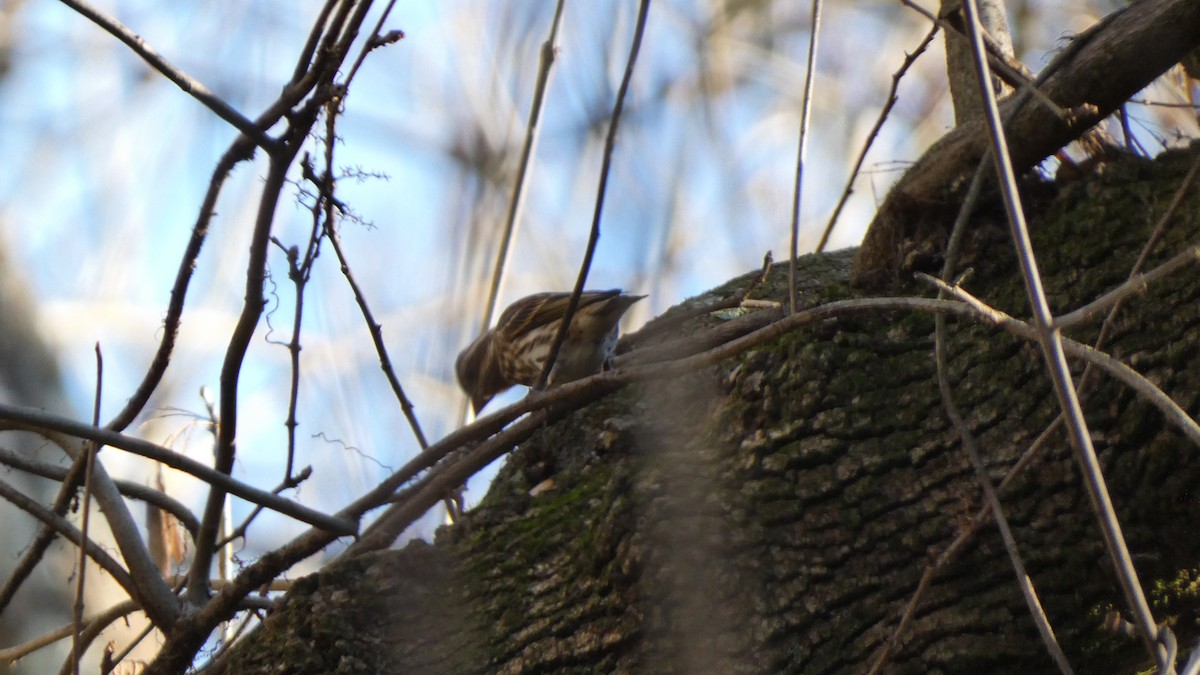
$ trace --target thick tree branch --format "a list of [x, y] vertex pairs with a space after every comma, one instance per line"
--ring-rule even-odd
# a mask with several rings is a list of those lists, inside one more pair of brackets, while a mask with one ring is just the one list
[[[1130, 5], [1105, 18], [1093, 29], [1077, 37], [1039, 76], [1039, 88], [1060, 107], [1074, 112], [1073, 122], [1063, 121], [1045, 108], [1017, 94], [1000, 105], [1005, 120], [1013, 164], [1018, 172], [1028, 170], [1099, 122], [1200, 44], [1200, 4], [1190, 0], [1167, 0]], [[898, 281], [907, 242], [929, 236], [917, 231], [924, 219], [911, 217], [914, 211], [939, 204], [957, 183], [970, 175], [988, 146], [988, 137], [982, 121], [958, 126], [929, 149], [892, 188], [867, 232], [856, 259], [853, 281], [860, 286], [882, 286]]]

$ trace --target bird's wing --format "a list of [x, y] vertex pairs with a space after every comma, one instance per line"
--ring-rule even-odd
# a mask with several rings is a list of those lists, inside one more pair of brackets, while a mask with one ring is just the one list
[[[501, 332], [507, 337], [525, 334], [531, 329], [561, 320], [567, 309], [571, 294], [564, 292], [548, 292], [527, 296], [515, 302], [504, 311], [497, 323], [496, 330]], [[581, 294], [577, 311], [586, 306], [620, 295], [619, 288], [605, 291], [586, 291]]]

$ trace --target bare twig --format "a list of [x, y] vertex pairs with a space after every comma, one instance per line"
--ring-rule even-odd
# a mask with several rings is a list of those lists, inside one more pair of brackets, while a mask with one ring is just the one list
[[1200, 176], [1200, 155], [1197, 155], [1180, 185], [1175, 192], [1167, 208], [1158, 219], [1148, 240], [1130, 272], [1131, 279], [1142, 270], [1159, 242], [1165, 233], [1167, 226], [1182, 204], [1184, 197], [1190, 192]]
[[856, 159], [845, 187], [815, 248], [815, 252], [819, 253], [824, 251], [833, 230], [836, 226], [840, 214], [853, 191], [853, 187], [868, 153], [895, 104], [898, 102], [898, 89], [900, 81], [915, 62], [925, 51], [938, 32], [938, 26], [936, 22], [912, 53], [907, 54], [901, 66], [892, 76], [892, 82], [886, 101], [864, 143]]
[[395, 0], [388, 0], [373, 29], [370, 36], [364, 44], [342, 83], [344, 88], [348, 88], [368, 54], [375, 49], [385, 45], [392, 44], [405, 37], [403, 31], [392, 31], [385, 35], [381, 33], [383, 25], [388, 20], [395, 5]]
[[1061, 330], [1085, 323], [1107, 309], [1115, 309], [1126, 300], [1134, 296], [1144, 294], [1153, 283], [1195, 263], [1200, 262], [1200, 245], [1192, 245], [1161, 265], [1146, 273], [1134, 273], [1125, 282], [1089, 303], [1072, 311], [1054, 319], [1054, 327]]
[[333, 32], [326, 30], [330, 15], [335, 7], [341, 7], [344, 13], [349, 7], [350, 3], [339, 0], [325, 0], [314, 21], [304, 46], [300, 51], [292, 76], [291, 83], [295, 84], [304, 79], [314, 68], [313, 58], [317, 50], [318, 43], [322, 37]]
[[[1067, 120], [1070, 114], [1039, 89], [1034, 76], [1025, 65], [1015, 58], [990, 35], [986, 31], [982, 31], [989, 66], [997, 77], [1014, 90], [1024, 92], [1035, 99], [1047, 110], [1060, 119]], [[970, 40], [960, 25], [935, 15], [911, 0], [900, 0], [901, 4], [914, 10], [928, 19], [934, 26], [945, 30], [947, 34], [958, 40]]]
[[[43, 523], [49, 525], [60, 535], [81, 548], [127, 592], [135, 600], [139, 599], [138, 587], [133, 578], [112, 556], [90, 539], [85, 539], [79, 530], [63, 517], [56, 514], [24, 494], [7, 482], [0, 481], [0, 497], [6, 500]], [[140, 606], [145, 606], [139, 601]]]
[[[697, 317], [706, 316], [718, 311], [752, 306], [756, 301], [749, 299], [750, 295], [766, 281], [774, 261], [772, 251], [766, 251], [759, 274], [743, 287], [716, 302], [683, 308], [675, 308], [633, 334], [622, 336], [615, 351], [620, 355], [626, 354], [640, 362], [644, 362], [642, 345], [667, 332], [675, 329], [684, 322]], [[617, 355], [614, 359], [614, 367], [625, 357]], [[778, 303], [769, 300], [770, 308], [779, 307]], [[639, 351], [637, 357], [629, 352]], [[771, 320], [777, 320], [779, 316], [772, 316]], [[720, 344], [711, 341], [710, 345]], [[766, 323], [754, 327], [760, 327]]]
[[[198, 522], [193, 514], [180, 502], [154, 489], [142, 484], [118, 479], [114, 481], [119, 491], [123, 496], [145, 502], [171, 514], [181, 522], [184, 528], [194, 535]], [[38, 461], [21, 453], [0, 447], [0, 463], [37, 476], [61, 482], [67, 480], [72, 468]]]
[[162, 338], [143, 379], [120, 412], [107, 424], [108, 428], [116, 432], [124, 430], [143, 409], [161, 380], [169, 364], [178, 335], [187, 291], [196, 267], [197, 260], [207, 237], [220, 192], [233, 167], [239, 162], [248, 157], [253, 148], [246, 140], [238, 139], [222, 156], [215, 167], [184, 253], [181, 259], [172, 288], [162, 331]]
[[114, 36], [129, 47], [148, 64], [180, 88], [214, 112], [220, 118], [228, 122], [265, 150], [271, 153], [278, 149], [279, 142], [268, 135], [258, 126], [244, 116], [198, 81], [172, 65], [148, 45], [142, 38], [115, 19], [101, 12], [83, 0], [59, 0], [65, 5], [73, 9]]
[[47, 413], [43, 410], [0, 403], [0, 421], [0, 429], [18, 429], [37, 433], [57, 442], [57, 435], [86, 439], [155, 460], [214, 485], [242, 499], [259, 504], [313, 526], [330, 529], [342, 535], [353, 534], [357, 528], [356, 523], [334, 517], [245, 484], [185, 456], [149, 442]]
[[[546, 96], [558, 51], [558, 36], [562, 18], [565, 0], [558, 0], [548, 36], [541, 48], [536, 82], [528, 116], [525, 138], [515, 178], [504, 228], [500, 236], [487, 302], [479, 331], [486, 331], [490, 326], [498, 304], [512, 243], [516, 235], [525, 201], [527, 175], [532, 164], [541, 135], [540, 119], [545, 106]], [[465, 396], [463, 410], [467, 410]]]
[[547, 407], [536, 411], [471, 449], [461, 456], [425, 476], [390, 499], [395, 503], [346, 550], [345, 555], [354, 556], [388, 547], [413, 522], [444, 498], [447, 493], [462, 485], [473, 475], [545, 425], [571, 408], [556, 409]]
[[[300, 338], [303, 317], [305, 288], [310, 277], [310, 259], [307, 255], [303, 264], [299, 259], [299, 251], [295, 246], [286, 248], [277, 240], [273, 239], [273, 243], [283, 249], [287, 258], [289, 279], [293, 284], [295, 302], [291, 337], [287, 345], [290, 361], [290, 378], [288, 394], [288, 410], [285, 426], [287, 433], [287, 449], [284, 476], [285, 483], [291, 479], [294, 466], [296, 445], [295, 439], [298, 422], [297, 414], [301, 373], [300, 360], [301, 343]], [[310, 239], [310, 245], [307, 250], [315, 257], [316, 243], [320, 239], [320, 234], [314, 234]], [[313, 209], [314, 231], [319, 227], [319, 210], [315, 204]], [[215, 416], [213, 414], [214, 432], [217, 426]]]
[[[873, 657], [869, 675], [879, 673], [889, 658], [892, 648], [900, 642], [937, 571], [949, 563], [954, 558], [943, 553], [932, 563], [928, 564], [904, 609], [898, 622], [888, 639], [884, 640]], [[980, 196], [987, 171], [989, 157], [985, 156], [976, 168], [971, 183], [960, 207], [946, 245], [946, 251], [941, 274], [945, 280], [955, 277], [959, 248], [969, 220]], [[985, 503], [975, 521], [957, 537], [948, 549], [956, 555], [974, 535], [992, 513], [991, 503]], [[935, 318], [935, 356], [944, 348], [945, 318], [938, 314]], [[944, 378], [942, 360], [938, 360], [939, 383]], [[1018, 473], [1015, 467], [1006, 476], [1005, 483]], [[947, 292], [939, 289], [938, 299], [946, 297]], [[953, 405], [952, 399], [947, 405]]]
[[[54, 541], [54, 531], [50, 526], [43, 524], [38, 527], [36, 535], [12, 570], [0, 592], [0, 611], [7, 607], [16, 593], [41, 560], [49, 546]], [[73, 499], [78, 485], [82, 480], [85, 464], [84, 459], [81, 454], [74, 460], [69, 468], [56, 467], [62, 471], [62, 482], [51, 508], [54, 513], [60, 516], [64, 515]], [[1, 461], [6, 464], [17, 466], [11, 459], [28, 460], [25, 456], [19, 453], [4, 450], [5, 456]]]
[[[14, 662], [42, 648], [73, 635], [75, 631], [74, 621], [22, 644], [0, 650], [0, 663], [7, 664]], [[84, 621], [89, 627], [95, 625], [106, 627], [117, 620], [140, 609], [139, 605], [134, 600], [124, 600], [94, 616], [87, 617]]]
[[990, 83], [990, 76], [979, 25], [978, 9], [975, 0], [963, 0], [963, 4], [993, 155], [1012, 235], [1033, 311], [1034, 323], [1060, 406], [1064, 413], [1093, 507], [1100, 522], [1107, 548], [1127, 601], [1130, 605], [1147, 648], [1165, 673], [1172, 668], [1157, 637], [1158, 630], [1131, 559], [1100, 468], [1066, 362], [1061, 336], [1053, 327], [1053, 317], [1046, 298], [1019, 200], [1015, 173], [1004, 136], [1003, 126]]
[[[249, 526], [260, 513], [266, 508], [262, 505], [256, 505], [249, 515], [236, 527], [229, 532], [218, 542], [217, 547], [221, 549], [244, 535]], [[277, 495], [288, 489], [293, 489], [312, 476], [312, 466], [306, 466], [293, 476], [289, 476], [287, 480], [277, 486], [272, 490], [272, 494]]]
[[796, 277], [801, 204], [802, 200], [802, 179], [808, 139], [808, 126], [811, 114], [811, 100], [814, 83], [822, 0], [811, 0], [811, 20], [806, 66], [805, 84], [802, 98], [796, 166], [792, 205], [789, 271], [789, 313], [795, 314], [798, 309], [797, 287], [798, 281]]
[[[957, 433], [985, 497], [985, 503], [995, 521], [1023, 598], [1045, 646], [1061, 673], [1071, 675], [1073, 670], [1054, 633], [1053, 628], [1043, 610], [1032, 582], [1027, 572], [998, 495], [981, 457], [976, 440], [958, 409], [948, 377], [945, 340], [946, 326], [945, 316], [940, 314], [935, 317], [935, 357], [938, 375], [938, 386], [946, 413]], [[878, 659], [871, 672], [876, 672], [883, 662]]]
[[[320, 102], [310, 100], [301, 112], [292, 117], [283, 149], [271, 154], [249, 247], [243, 307], [229, 339], [221, 369], [218, 438], [215, 449], [214, 469], [227, 476], [231, 473], [236, 453], [236, 438], [238, 418], [238, 392], [242, 363], [265, 306], [263, 294], [267, 253], [276, 210], [289, 168], [313, 124], [320, 109]], [[207, 599], [209, 571], [226, 495], [224, 490], [214, 485], [209, 491], [196, 540], [187, 597], [193, 605], [200, 605]]]
[[[1090, 346], [1062, 337], [1063, 348], [1066, 354], [1098, 367], [1142, 396], [1162, 412], [1167, 420], [1200, 448], [1200, 427], [1193, 418], [1159, 388], [1133, 369], [1111, 356]], [[947, 285], [943, 281], [920, 273], [918, 277], [950, 293], [968, 306], [975, 315], [1018, 336], [1032, 340], [1037, 339], [1037, 332], [1034, 327], [984, 303], [960, 287]]]
[[[955, 560], [979, 531], [990, 519], [992, 512], [991, 505], [984, 503], [973, 518], [961, 531], [954, 541], [942, 551], [933, 562], [926, 567], [904, 610], [893, 634], [881, 647], [874, 660], [870, 673], [879, 673], [892, 645], [898, 643], [900, 636], [905, 633], [926, 590], [938, 572]], [[1062, 423], [1062, 416], [1060, 415], [1047, 427], [1021, 456], [1014, 466], [1008, 471], [998, 487], [1002, 491], [1021, 475], [1046, 446], [1054, 433], [1059, 430]]]
[[[985, 508], [995, 520], [1024, 600], [1046, 648], [1062, 674], [1071, 675], [1073, 671], [1042, 608], [1031, 579], [1028, 574], [1000, 502], [997, 490], [988, 474], [979, 452], [977, 442], [958, 408], [949, 380], [946, 358], [946, 338], [947, 328], [945, 315], [939, 314], [935, 316], [935, 357], [940, 395], [947, 414], [961, 441], [985, 497]], [[969, 219], [981, 192], [986, 170], [986, 157], [977, 168], [947, 243], [945, 259], [942, 272], [943, 278], [952, 278], [955, 272], [958, 250]], [[882, 647], [872, 667], [871, 673], [877, 672], [883, 665], [890, 646], [898, 641], [902, 628], [898, 627], [891, 640]], [[919, 588], [922, 592], [928, 585], [924, 574]], [[915, 607], [921, 595], [916, 593], [910, 606]], [[939, 290], [939, 298], [946, 295], [946, 290]]]
[[[85, 548], [80, 545], [73, 612], [75, 632], [72, 638], [72, 652], [70, 661], [75, 675], [80, 672], [79, 667], [82, 654], [80, 650], [80, 634], [82, 627], [87, 556]], [[95, 462], [99, 448], [95, 442], [84, 443], [86, 462], [83, 493], [81, 503], [82, 512], [81, 525], [81, 538], [86, 541], [89, 536], [92, 488]], [[103, 358], [99, 342], [95, 344], [96, 364], [96, 383], [92, 424], [98, 427], [103, 378]]]
[[[114, 665], [121, 663], [154, 629], [153, 625], [148, 624], [142, 628], [142, 630], [130, 640], [128, 644], [119, 652], [114, 653], [108, 661]], [[103, 671], [103, 661], [101, 675], [108, 675], [109, 671]], [[94, 636], [89, 636], [88, 642], [94, 640]]]
[[318, 187], [324, 211], [324, 233], [330, 241], [340, 265], [340, 269], [350, 288], [370, 333], [383, 372], [419, 445], [423, 450], [428, 447], [427, 438], [416, 416], [415, 408], [405, 392], [394, 369], [382, 335], [382, 325], [375, 319], [362, 288], [357, 282], [342, 248], [335, 210], [341, 210], [335, 195], [336, 183], [333, 174], [333, 151], [336, 132], [337, 106], [341, 100], [333, 99], [326, 107], [326, 143], [324, 157], [325, 163], [323, 176], [316, 176], [306, 164], [305, 168], [309, 178]]
[[[1002, 47], [991, 34], [984, 30], [982, 34], [989, 63], [995, 69], [1000, 70], [998, 63], [1007, 66], [1007, 70], [1018, 72], [1024, 79], [1029, 79], [1031, 74], [1023, 63], [1013, 57], [1006, 48]], [[960, 39], [967, 38], [961, 27], [957, 26], [912, 0], [899, 0], [900, 4], [918, 13], [928, 20], [935, 26], [945, 30], [949, 33], [957, 33]], [[1014, 89], [1019, 89], [1022, 83], [1005, 80], [1005, 83]]]
[[545, 388], [548, 378], [561, 347], [567, 335], [570, 322], [577, 309], [580, 297], [584, 289], [600, 233], [600, 225], [608, 179], [620, 120], [644, 34], [651, 0], [640, 0], [638, 15], [624, 74], [617, 93], [606, 138], [592, 224], [585, 252], [571, 297], [541, 373], [534, 388], [539, 389]]
[[405, 393], [392, 365], [382, 334], [382, 326], [375, 318], [369, 307], [365, 295], [355, 279], [342, 248], [335, 220], [326, 218], [326, 232], [339, 261], [342, 273], [350, 287], [367, 326], [380, 361], [380, 365], [419, 445], [424, 451], [428, 446], [428, 441], [416, 416], [414, 406]]

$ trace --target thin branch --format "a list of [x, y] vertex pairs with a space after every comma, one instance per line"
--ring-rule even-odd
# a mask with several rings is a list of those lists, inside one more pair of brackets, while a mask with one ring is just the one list
[[[1041, 605], [1032, 582], [1026, 570], [1000, 502], [997, 489], [993, 484], [981, 457], [976, 439], [970, 430], [958, 407], [950, 384], [946, 356], [947, 323], [945, 315], [939, 314], [935, 316], [935, 358], [940, 396], [948, 417], [957, 433], [985, 497], [985, 508], [995, 520], [1024, 600], [1045, 647], [1062, 674], [1072, 675], [1073, 670], [1054, 633], [1053, 628]], [[987, 167], [986, 156], [977, 168], [947, 243], [942, 278], [954, 277], [960, 244], [968, 222], [981, 193]], [[877, 672], [885, 661], [888, 649], [902, 634], [898, 628], [891, 641], [883, 646], [871, 672]], [[939, 298], [945, 297], [947, 292], [939, 288]], [[922, 592], [927, 584], [918, 587]]]
[[326, 0], [313, 23], [304, 46], [300, 51], [291, 81], [293, 84], [301, 81], [314, 68], [313, 58], [317, 51], [317, 47], [321, 37], [327, 34], [326, 27], [334, 7], [339, 5], [345, 9], [351, 3], [340, 0]]
[[[236, 437], [238, 417], [238, 388], [243, 361], [261, 317], [265, 304], [263, 293], [267, 252], [275, 213], [289, 167], [315, 119], [317, 107], [311, 101], [304, 112], [292, 120], [284, 150], [271, 155], [249, 248], [243, 307], [229, 339], [221, 369], [218, 440], [215, 449], [214, 467], [220, 474], [231, 475], [236, 452]], [[220, 487], [212, 485], [202, 514], [186, 597], [194, 605], [201, 605], [208, 598], [208, 577], [226, 494]]]
[[[199, 523], [194, 515], [180, 502], [154, 489], [139, 483], [117, 479], [115, 483], [119, 491], [123, 496], [145, 502], [171, 514], [178, 519], [189, 533], [194, 535]], [[0, 446], [0, 463], [43, 478], [63, 482], [70, 476], [71, 467], [37, 461], [24, 454]]]
[[600, 226], [607, 184], [621, 116], [630, 85], [645, 30], [651, 0], [641, 0], [636, 23], [624, 74], [616, 96], [605, 143], [593, 219], [585, 252], [571, 297], [541, 373], [533, 389], [544, 389], [558, 354], [567, 335], [571, 320], [577, 310], [580, 297], [584, 289], [600, 233]]
[[845, 187], [815, 248], [816, 253], [823, 252], [844, 207], [853, 191], [853, 187], [868, 153], [895, 104], [898, 102], [898, 89], [900, 81], [915, 62], [925, 51], [938, 32], [938, 26], [936, 22], [918, 46], [911, 54], [907, 54], [901, 66], [892, 76], [892, 82], [887, 99], [856, 159]]
[[[541, 48], [536, 81], [527, 121], [526, 133], [515, 178], [504, 228], [501, 234], [484, 313], [479, 332], [487, 331], [496, 312], [507, 264], [510, 257], [511, 245], [516, 236], [525, 202], [526, 190], [526, 178], [533, 162], [541, 135], [540, 119], [545, 106], [546, 96], [558, 51], [558, 37], [565, 1], [558, 0], [548, 36]], [[470, 407], [464, 405], [464, 414]]]
[[[272, 242], [285, 251], [288, 267], [288, 277], [293, 283], [295, 303], [291, 338], [286, 346], [290, 360], [290, 377], [288, 393], [287, 417], [285, 421], [285, 427], [287, 431], [287, 449], [284, 476], [285, 484], [291, 480], [294, 467], [296, 444], [296, 430], [299, 424], [297, 416], [301, 371], [300, 354], [302, 347], [300, 340], [302, 325], [305, 289], [310, 278], [311, 264], [319, 251], [320, 231], [320, 215], [319, 204], [312, 207], [313, 225], [304, 261], [300, 261], [297, 246], [286, 247], [277, 239], [272, 236]], [[214, 411], [210, 406], [210, 416], [213, 420], [214, 431], [218, 426]]]
[[[927, 566], [907, 603], [895, 630], [888, 640], [880, 647], [868, 673], [874, 675], [880, 671], [892, 646], [898, 643], [913, 618], [926, 590], [938, 572], [946, 567], [963, 552], [979, 531], [990, 519], [992, 512], [990, 505], [984, 503], [973, 518], [960, 532], [956, 539], [940, 553], [934, 561]], [[1042, 449], [1048, 446], [1053, 434], [1059, 430], [1063, 419], [1060, 414], [1022, 454], [1014, 466], [1008, 471], [998, 487], [1001, 492], [1025, 471], [1041, 453]]]
[[176, 273], [162, 329], [162, 338], [143, 379], [120, 412], [106, 426], [114, 432], [123, 431], [140, 413], [161, 381], [169, 364], [178, 335], [187, 291], [197, 266], [197, 261], [208, 234], [222, 187], [235, 165], [250, 156], [254, 148], [244, 139], [237, 139], [222, 156], [215, 167], [185, 250]]
[[[940, 395], [947, 415], [957, 433], [985, 497], [985, 503], [995, 521], [1023, 598], [1038, 630], [1043, 643], [1061, 673], [1070, 675], [1074, 672], [1056, 637], [1052, 626], [1042, 607], [1031, 579], [1028, 574], [998, 495], [981, 457], [976, 440], [957, 406], [949, 379], [946, 357], [946, 317], [939, 313], [935, 318], [935, 357]], [[875, 665], [883, 665], [878, 660]]]
[[[1159, 388], [1135, 370], [1108, 354], [1063, 336], [1062, 343], [1066, 354], [1098, 367], [1142, 396], [1163, 413], [1167, 420], [1179, 429], [1187, 438], [1200, 448], [1200, 427], [1192, 417]], [[1036, 328], [984, 303], [960, 287], [947, 285], [942, 281], [924, 274], [918, 274], [918, 277], [950, 293], [968, 306], [975, 315], [1014, 334], [1032, 341], [1040, 339]]]
[[63, 517], [54, 513], [23, 493], [7, 482], [0, 480], [0, 497], [27, 513], [41, 522], [53, 528], [58, 534], [82, 549], [103, 569], [133, 598], [139, 601], [139, 606], [144, 606], [141, 601], [138, 587], [130, 573], [123, 568], [120, 563], [92, 540], [84, 538], [79, 530]]
[[326, 219], [326, 231], [340, 264], [340, 268], [351, 289], [370, 334], [383, 371], [419, 445], [424, 451], [429, 444], [416, 415], [414, 406], [406, 394], [392, 365], [382, 334], [382, 326], [375, 318], [367, 302], [365, 295], [356, 280], [347, 261], [343, 250], [335, 221]]
[[445, 464], [392, 497], [395, 504], [387, 510], [344, 552], [343, 556], [352, 557], [390, 546], [404, 530], [445, 497], [447, 493], [466, 483], [469, 478], [540, 429], [570, 411], [570, 407], [555, 408], [547, 407], [536, 411]]
[[[6, 608], [22, 585], [42, 559], [54, 539], [54, 530], [48, 525], [40, 524], [34, 538], [13, 568], [0, 592], [0, 612]], [[82, 479], [85, 463], [82, 456], [77, 456], [69, 468], [57, 467], [63, 471], [63, 483], [59, 488], [52, 506], [52, 512], [60, 516], [65, 515], [74, 497], [77, 486]], [[6, 455], [10, 455], [28, 461], [27, 456], [4, 449], [6, 457], [0, 460], [6, 464], [15, 465]]]
[[1146, 264], [1150, 256], [1165, 233], [1167, 226], [1182, 205], [1184, 197], [1189, 193], [1200, 177], [1200, 155], [1197, 155], [1180, 185], [1175, 192], [1167, 208], [1158, 219], [1150, 236], [1134, 265], [1130, 274], [1131, 278], [1142, 270]]
[[[104, 469], [103, 463], [98, 462], [93, 465], [93, 494], [107, 520], [110, 531], [124, 559], [132, 585], [131, 597], [137, 599], [151, 620], [165, 630], [171, 630], [180, 615], [180, 608], [171, 590], [162, 579], [135, 522], [114, 482]], [[60, 447], [78, 466], [83, 467], [85, 454], [81, 445], [68, 435], [52, 431], [36, 430], [18, 424], [8, 425], [0, 423], [0, 429], [32, 430]], [[61, 516], [36, 503], [37, 512], [62, 520]], [[2, 406], [9, 409], [23, 410], [13, 406]], [[86, 425], [79, 425], [86, 428], [97, 429]], [[44, 522], [54, 523], [38, 516]]]
[[[956, 539], [947, 550], [954, 552], [953, 557], [944, 552], [932, 563], [928, 565], [909, 599], [893, 632], [879, 647], [873, 659], [868, 675], [877, 675], [886, 663], [892, 648], [900, 642], [937, 571], [941, 569], [957, 556], [957, 551], [963, 549], [992, 513], [991, 504], [985, 503], [980, 510], [980, 514]], [[941, 275], [943, 279], [955, 278], [959, 250], [966, 228], [981, 193], [990, 157], [985, 156], [976, 168], [970, 185], [957, 213], [947, 244]], [[938, 314], [935, 320], [935, 352], [941, 349], [945, 324], [944, 318]], [[1015, 466], [1006, 476], [1001, 487], [1019, 473]], [[939, 289], [938, 299], [946, 298], [947, 292]], [[938, 361], [939, 380], [942, 376], [942, 362]]]
[[395, 4], [395, 0], [388, 0], [371, 33], [371, 37], [365, 42], [342, 84], [344, 89], [348, 88], [368, 54], [378, 47], [393, 43], [405, 37], [403, 31], [392, 31], [386, 36], [381, 34], [382, 27], [390, 16]]
[[[74, 623], [72, 622], [38, 637], [25, 643], [8, 648], [0, 649], [0, 663], [10, 664], [38, 650], [70, 636], [74, 633]], [[139, 605], [134, 600], [125, 600], [95, 615], [86, 618], [85, 623], [90, 627], [94, 625], [106, 627], [119, 619], [140, 609]]]
[[[125, 647], [120, 651], [108, 657], [108, 661], [115, 670], [115, 665], [121, 663], [149, 634], [155, 630], [153, 624], [147, 624], [137, 635], [133, 637]], [[104, 670], [105, 665], [102, 660], [102, 666], [101, 675], [108, 675], [114, 670]], [[95, 638], [90, 636], [89, 643]]]
[[811, 102], [814, 82], [820, 24], [822, 0], [812, 0], [809, 40], [806, 64], [805, 84], [802, 98], [799, 135], [797, 147], [795, 178], [792, 203], [789, 272], [789, 313], [794, 314], [798, 311], [797, 268], [798, 246], [802, 197], [802, 180], [808, 140], [808, 127], [811, 115]]
[[991, 146], [1012, 236], [1033, 311], [1034, 323], [1060, 406], [1064, 413], [1093, 507], [1100, 522], [1108, 552], [1147, 648], [1165, 673], [1172, 666], [1165, 662], [1165, 653], [1157, 639], [1158, 631], [1133, 564], [1100, 467], [1066, 361], [1061, 336], [1053, 327], [1053, 317], [1046, 299], [1018, 195], [1015, 173], [1004, 136], [1003, 126], [990, 83], [991, 79], [981, 35], [978, 7], [975, 0], [962, 0]]
[[[981, 34], [984, 40], [989, 65], [997, 77], [1015, 91], [1022, 91], [1036, 100], [1047, 110], [1061, 120], [1068, 120], [1071, 115], [1037, 87], [1037, 79], [1023, 63], [1010, 54], [1008, 50], [999, 44], [985, 29]], [[929, 20], [934, 27], [941, 28], [954, 39], [968, 41], [968, 37], [960, 24], [935, 15], [911, 0], [900, 0], [901, 4], [917, 12]]]
[[[78, 565], [73, 612], [75, 632], [72, 638], [72, 652], [70, 661], [75, 675], [79, 674], [79, 666], [82, 655], [80, 648], [80, 634], [82, 626], [87, 558], [85, 548], [81, 546], [79, 550]], [[87, 541], [89, 534], [93, 478], [95, 471], [96, 456], [99, 450], [97, 443], [84, 443], [85, 463], [84, 489], [81, 504], [82, 511], [81, 526], [81, 538]], [[96, 382], [92, 424], [98, 427], [101, 400], [103, 377], [103, 359], [99, 341], [95, 344], [96, 364]]]
[[358, 528], [354, 522], [334, 517], [245, 484], [185, 456], [147, 441], [81, 423], [36, 409], [0, 403], [0, 419], [9, 421], [0, 423], [0, 429], [16, 429], [36, 433], [54, 440], [58, 434], [92, 441], [155, 460], [220, 488], [238, 497], [263, 506], [316, 527], [329, 529], [342, 535], [354, 534]]
[[95, 8], [83, 0], [59, 0], [65, 5], [71, 8], [111, 34], [130, 48], [148, 64], [180, 88], [251, 139], [258, 146], [270, 153], [278, 150], [279, 142], [268, 135], [258, 126], [244, 116], [198, 81], [171, 64], [153, 49], [139, 36], [118, 21]]
[[[217, 543], [217, 548], [221, 549], [244, 535], [249, 526], [264, 509], [263, 505], [257, 505], [239, 526], [235, 528]], [[312, 476], [312, 466], [307, 466], [293, 476], [289, 476], [286, 480], [275, 488], [271, 493], [277, 495], [288, 489], [293, 489]]]
[[323, 175], [318, 177], [306, 163], [305, 170], [312, 174], [310, 178], [318, 188], [324, 208], [324, 231], [338, 258], [340, 269], [350, 288], [366, 324], [380, 362], [380, 366], [422, 451], [428, 447], [428, 442], [411, 401], [406, 394], [392, 363], [382, 335], [382, 326], [375, 318], [369, 306], [365, 294], [355, 278], [342, 247], [334, 207], [340, 208], [340, 203], [335, 197], [336, 183], [333, 172], [334, 141], [336, 137], [337, 101], [331, 100], [326, 108], [326, 124], [325, 163]]
[[1072, 311], [1054, 319], [1053, 324], [1056, 329], [1064, 330], [1087, 322], [1105, 310], [1116, 307], [1131, 297], [1144, 294], [1153, 283], [1193, 264], [1200, 262], [1200, 245], [1191, 245], [1165, 263], [1146, 273], [1135, 273], [1120, 285], [1089, 303]]

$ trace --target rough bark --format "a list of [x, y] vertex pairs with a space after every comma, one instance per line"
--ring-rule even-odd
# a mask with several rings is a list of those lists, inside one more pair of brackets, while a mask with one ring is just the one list
[[[1191, 0], [1158, 0], [1125, 6], [1073, 40], [1039, 76], [1041, 92], [1072, 115], [1062, 120], [1038, 101], [1012, 95], [1001, 105], [1012, 162], [1020, 173], [1030, 168], [1080, 136], [1200, 45], [1200, 4]], [[861, 287], [882, 288], [896, 283], [904, 274], [909, 253], [930, 243], [942, 247], [952, 218], [943, 213], [947, 198], [965, 180], [969, 179], [988, 146], [988, 136], [982, 121], [961, 124], [928, 149], [889, 192], [865, 236], [855, 264], [854, 282]]]
[[[436, 540], [341, 563], [299, 583], [265, 627], [238, 647], [221, 673], [860, 673], [893, 630], [932, 553], [947, 548], [980, 505], [980, 491], [937, 396], [930, 316], [895, 313], [840, 318], [791, 334], [700, 372], [627, 388], [545, 429], [513, 453], [481, 506]], [[1197, 579], [1200, 454], [1149, 405], [1113, 382], [1103, 382], [1084, 406], [1137, 566], [1161, 620], [1171, 619], [1183, 646], [1195, 637]], [[1041, 459], [1001, 495], [1040, 598], [1077, 672], [1132, 672], [1147, 665], [1141, 642], [1102, 630], [1106, 611], [1124, 608], [1069, 447], [1061, 435]], [[1030, 187], [1025, 197], [1051, 302], [1058, 312], [1072, 308], [1121, 282], [1195, 154], [1171, 153], [1154, 162], [1128, 158], [1079, 183]], [[884, 673], [1054, 673], [1023, 604], [995, 528], [990, 524], [932, 584]], [[959, 402], [997, 481], [1057, 413], [1038, 347], [982, 325], [953, 324], [949, 365]], [[1192, 267], [1131, 303], [1116, 326], [1110, 351], [1152, 379], [1190, 412], [1200, 403], [1200, 277]], [[1024, 293], [1003, 237], [976, 252], [971, 289], [1015, 315], [1026, 315]], [[853, 250], [802, 259], [806, 307], [858, 295], [849, 282]], [[1186, 203], [1154, 257], [1159, 261], [1200, 239], [1195, 195]], [[758, 295], [786, 300], [786, 270], [775, 269]], [[995, 209], [985, 208], [976, 232], [1004, 232]], [[682, 335], [724, 319], [709, 315], [674, 329]], [[697, 304], [747, 282], [749, 275], [690, 302]], [[549, 478], [554, 487], [531, 497], [531, 489]], [[1088, 340], [1095, 326], [1071, 335]]]

